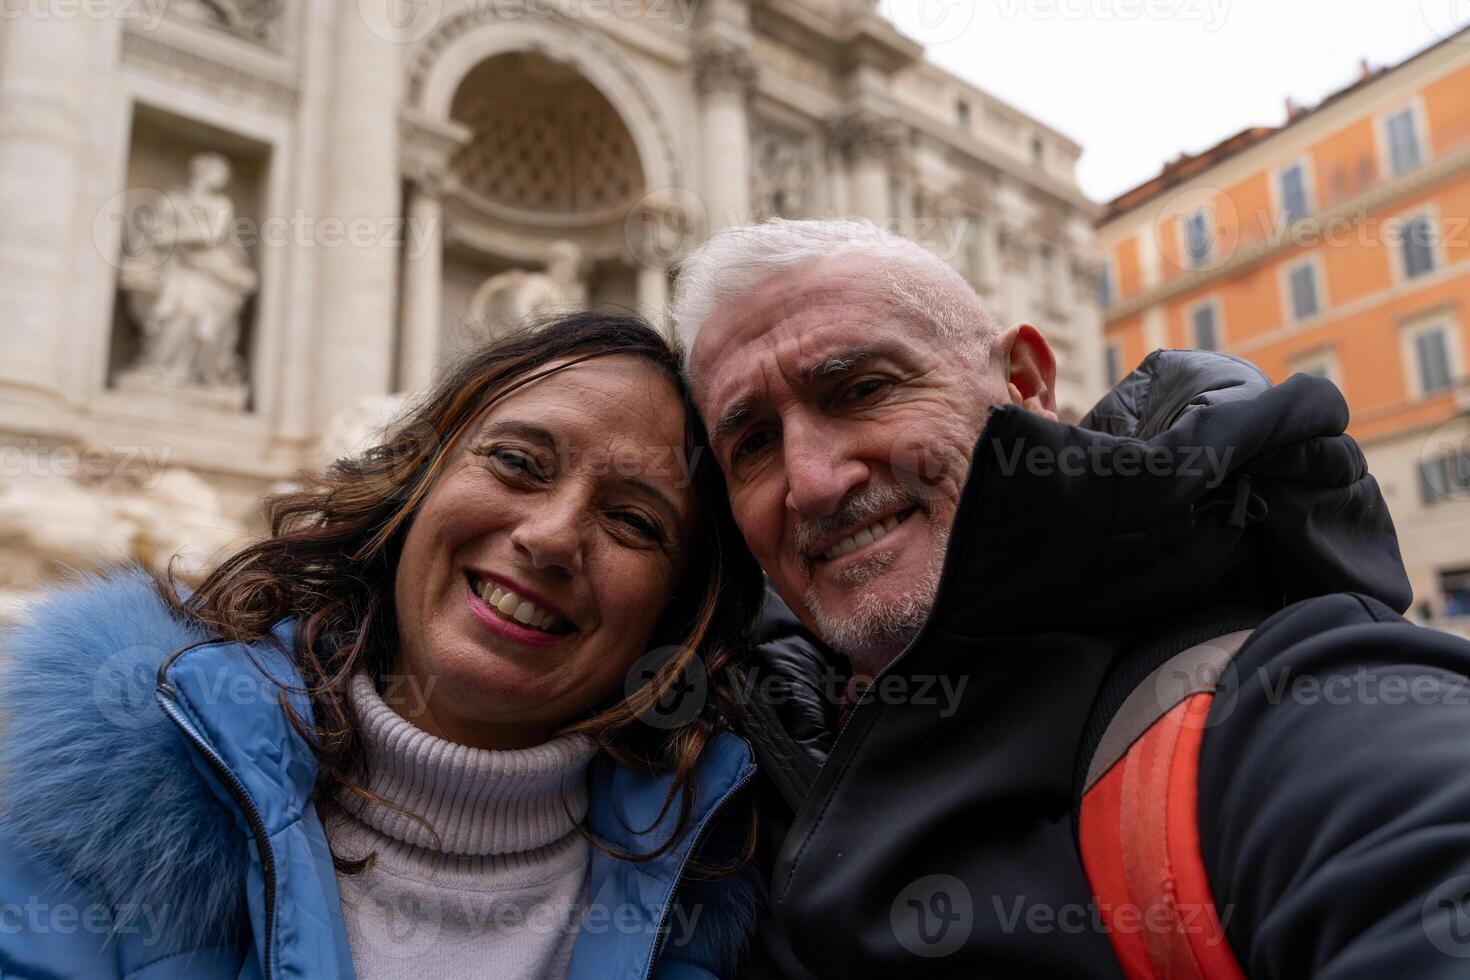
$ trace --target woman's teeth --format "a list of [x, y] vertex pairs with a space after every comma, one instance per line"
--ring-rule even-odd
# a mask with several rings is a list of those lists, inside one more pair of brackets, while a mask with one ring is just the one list
[[843, 556], [882, 538], [899, 525], [904, 515], [892, 515], [840, 540], [823, 554], [824, 560], [830, 561]]
[[484, 603], [491, 609], [505, 618], [544, 632], [553, 633], [569, 632], [569, 625], [554, 614], [531, 601], [492, 581], [484, 580], [477, 584], [477, 592]]

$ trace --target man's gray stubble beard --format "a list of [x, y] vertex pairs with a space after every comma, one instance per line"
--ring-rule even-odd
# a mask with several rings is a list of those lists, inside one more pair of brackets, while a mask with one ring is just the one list
[[948, 533], [935, 527], [928, 511], [921, 509], [917, 516], [925, 520], [934, 539], [931, 559], [915, 583], [895, 596], [885, 597], [879, 594], [889, 567], [898, 559], [895, 551], [880, 552], [867, 561], [843, 571], [835, 577], [840, 584], [851, 585], [857, 599], [857, 609], [844, 619], [833, 616], [825, 609], [815, 587], [810, 585], [803, 599], [825, 642], [852, 662], [855, 669], [880, 670], [908, 645], [923, 627], [933, 609], [947, 549]]

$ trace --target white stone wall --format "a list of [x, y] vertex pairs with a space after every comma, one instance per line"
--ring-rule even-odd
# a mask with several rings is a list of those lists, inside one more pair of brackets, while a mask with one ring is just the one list
[[[485, 16], [506, 6], [459, 0], [418, 6], [409, 24], [364, 20], [383, 5], [290, 0], [278, 18], [222, 21], [202, 6], [132, 4], [161, 18], [0, 18], [0, 283], [0, 447], [12, 465], [0, 468], [0, 526], [21, 529], [12, 568], [29, 570], [0, 585], [12, 597], [67, 562], [78, 567], [129, 557], [158, 565], [171, 520], [196, 527], [193, 549], [227, 547], [258, 526], [257, 496], [316, 462], [333, 415], [421, 383], [474, 334], [462, 317], [482, 271], [540, 268], [551, 240], [574, 239], [585, 255], [590, 294], [661, 317], [670, 266], [712, 230], [781, 210], [800, 216], [862, 214], [928, 243], [968, 276], [1004, 321], [1032, 321], [1057, 343], [1064, 413], [1076, 417], [1101, 390], [1098, 326], [1089, 274], [1091, 204], [1078, 194], [1072, 172], [1079, 149], [1064, 137], [923, 62], [921, 50], [859, 2], [777, 4], [707, 0], [687, 23], [670, 17], [688, 5], [649, 5], [659, 16], [587, 15]], [[189, 156], [205, 149], [225, 154], [235, 173], [227, 188], [258, 285], [245, 307], [250, 401], [245, 410], [117, 389], [112, 383], [139, 327], [117, 303], [123, 233], [139, 221], [139, 192], [167, 192], [185, 180]], [[478, 214], [455, 179], [455, 153], [474, 135], [450, 115], [457, 87], [485, 59], [530, 50], [575, 68], [607, 98], [638, 151], [644, 193], [617, 220]], [[963, 127], [942, 108], [961, 96], [974, 103]], [[1045, 166], [1028, 159], [1033, 138], [1045, 142]], [[1052, 279], [1043, 280], [1042, 248], [1053, 252]], [[119, 538], [85, 528], [132, 527]], [[37, 523], [73, 529], [56, 538]]]

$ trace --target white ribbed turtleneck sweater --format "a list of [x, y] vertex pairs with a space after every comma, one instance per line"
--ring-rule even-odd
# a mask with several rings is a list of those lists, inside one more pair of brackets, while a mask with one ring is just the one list
[[587, 766], [596, 748], [585, 736], [563, 736], [525, 750], [493, 751], [461, 746], [419, 730], [385, 703], [365, 673], [351, 681], [350, 699], [361, 720], [368, 754], [367, 789], [422, 817], [438, 835], [438, 841], [421, 823], [388, 807], [343, 794], [350, 816], [338, 816], [328, 828], [334, 851], [353, 860], [376, 851], [376, 862], [363, 874], [337, 876], [352, 960], [360, 980], [565, 977], [584, 902], [590, 846], [574, 829], [587, 807]]

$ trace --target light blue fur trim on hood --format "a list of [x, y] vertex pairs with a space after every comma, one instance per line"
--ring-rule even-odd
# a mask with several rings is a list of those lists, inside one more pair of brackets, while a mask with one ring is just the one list
[[250, 860], [246, 841], [232, 817], [204, 783], [191, 761], [192, 750], [153, 698], [158, 666], [175, 650], [208, 637], [171, 616], [146, 572], [131, 567], [53, 590], [0, 640], [0, 808], [8, 831], [41, 853], [57, 871], [120, 911], [115, 929], [126, 924], [129, 913], [159, 915], [171, 940], [185, 947], [223, 938], [244, 916], [244, 884]]

